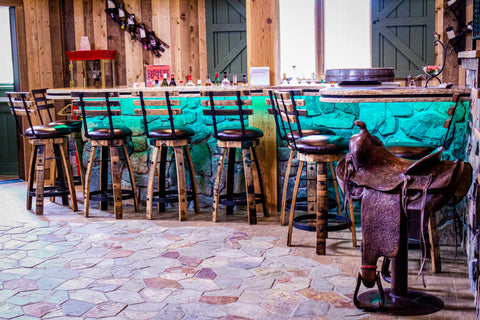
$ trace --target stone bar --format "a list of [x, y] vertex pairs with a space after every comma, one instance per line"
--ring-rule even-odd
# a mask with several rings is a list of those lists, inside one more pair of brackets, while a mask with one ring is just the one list
[[[440, 146], [443, 142], [447, 130], [443, 127], [453, 94], [458, 93], [463, 101], [460, 102], [453, 119], [452, 128], [447, 139], [445, 156], [454, 159], [465, 159], [469, 116], [469, 89], [459, 88], [448, 89], [400, 88], [332, 88], [308, 86], [309, 87], [272, 87], [276, 89], [304, 89], [304, 97], [309, 115], [301, 125], [308, 126], [325, 126], [334, 130], [336, 134], [347, 138], [356, 133], [353, 122], [357, 119], [365, 122], [371, 133], [381, 138], [383, 142], [422, 142]], [[200, 96], [200, 91], [212, 90], [206, 86], [205, 87], [180, 88], [181, 107], [184, 114], [177, 119], [182, 123], [195, 129], [191, 150], [197, 177], [200, 204], [202, 208], [209, 208], [212, 204], [212, 195], [217, 161], [220, 154], [216, 141], [212, 136], [211, 118], [202, 114], [201, 100], [206, 98]], [[259, 150], [259, 157], [265, 168], [265, 178], [270, 210], [274, 210], [281, 197], [280, 192], [289, 155], [289, 149], [283, 141], [277, 141], [274, 118], [268, 114], [263, 91], [267, 87], [238, 87], [252, 96], [254, 115], [249, 118], [249, 125], [261, 128], [264, 132], [263, 145]], [[142, 119], [134, 114], [131, 92], [135, 90], [166, 90], [161, 88], [134, 89], [130, 88], [115, 88], [111, 91], [119, 91], [123, 99], [121, 104], [122, 116], [117, 124], [129, 127], [133, 130], [133, 139], [129, 146], [137, 184], [143, 201], [145, 202], [148, 167], [151, 149], [145, 136]], [[71, 91], [110, 90], [108, 89], [69, 89], [48, 89], [48, 98], [69, 100]], [[452, 241], [453, 226], [443, 229], [440, 223], [440, 238], [448, 243]], [[175, 177], [175, 168], [171, 166], [166, 180], [172, 182]], [[244, 190], [244, 180], [240, 178], [235, 183], [237, 190]], [[90, 147], [87, 142], [83, 159], [85, 164], [88, 158]], [[152, 115], [152, 124], [166, 122]], [[369, 98], [361, 99], [362, 95], [368, 97], [374, 94], [378, 95], [374, 102]], [[99, 118], [91, 120], [100, 124], [104, 119]], [[125, 170], [123, 176], [128, 180], [128, 174]], [[444, 223], [452, 223], [449, 218]], [[290, 187], [293, 190], [294, 179]]]

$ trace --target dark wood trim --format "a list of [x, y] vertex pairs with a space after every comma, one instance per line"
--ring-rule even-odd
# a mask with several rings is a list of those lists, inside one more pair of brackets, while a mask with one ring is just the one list
[[314, 17], [315, 15], [315, 65], [316, 69], [317, 79], [320, 79], [322, 74], [324, 73], [324, 0], [315, 0]]

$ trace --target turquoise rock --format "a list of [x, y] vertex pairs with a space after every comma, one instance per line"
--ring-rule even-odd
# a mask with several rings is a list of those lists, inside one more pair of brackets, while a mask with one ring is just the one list
[[132, 141], [134, 148], [134, 152], [140, 152], [145, 151], [149, 149], [149, 147], [147, 143], [147, 138], [144, 136], [140, 136], [136, 137], [132, 137]]
[[382, 136], [386, 136], [394, 134], [396, 132], [398, 125], [398, 121], [395, 117], [389, 116], [387, 116], [385, 120], [379, 127], [379, 132]]
[[357, 103], [336, 103], [335, 105], [335, 109], [340, 110], [346, 113], [352, 114], [358, 116], [359, 114], [359, 104]]
[[441, 144], [444, 135], [446, 131], [443, 127], [444, 118], [435, 113], [425, 112], [414, 115], [401, 129], [405, 132], [405, 134], [409, 137], [416, 140], [435, 145]]
[[385, 103], [372, 103], [368, 104], [366, 103], [362, 103], [358, 105], [360, 106], [360, 111], [359, 115], [358, 120], [365, 122], [367, 126], [367, 129], [371, 132], [375, 132], [378, 128], [380, 124], [384, 121], [385, 117]]
[[397, 103], [388, 103], [387, 106], [392, 115], [396, 117], [409, 117], [413, 115], [413, 111], [410, 105], [410, 103], [399, 102]]
[[356, 117], [352, 114], [348, 114], [338, 110], [334, 111], [336, 112], [326, 114], [316, 118], [315, 125], [324, 126], [330, 128], [352, 128]]

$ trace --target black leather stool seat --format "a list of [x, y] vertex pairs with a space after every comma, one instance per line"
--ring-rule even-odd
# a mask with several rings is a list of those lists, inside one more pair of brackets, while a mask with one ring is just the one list
[[69, 127], [71, 132], [80, 132], [82, 128], [82, 121], [80, 120], [56, 120], [54, 121], [49, 123], [48, 125], [53, 126], [61, 125], [65, 125]]
[[120, 127], [114, 128], [114, 132], [112, 137], [111, 134], [110, 128], [106, 128], [96, 127], [97, 128], [92, 128], [88, 130], [88, 133], [90, 137], [90, 139], [95, 140], [110, 140], [123, 139], [132, 135], [132, 130], [126, 127]]
[[[322, 127], [319, 127], [315, 128], [302, 128], [302, 136], [321, 135], [336, 135], [336, 133], [332, 130], [328, 128]], [[293, 130], [292, 134], [289, 135], [289, 140], [293, 134], [293, 140], [298, 140], [296, 139], [302, 138], [301, 137], [298, 130]]]
[[399, 143], [391, 143], [386, 145], [387, 149], [395, 155], [399, 157], [414, 160], [418, 160], [429, 154], [434, 151], [436, 147], [431, 145], [419, 142], [401, 142]]
[[175, 126], [175, 137], [172, 133], [172, 130], [170, 126], [166, 127], [157, 127], [149, 130], [148, 134], [151, 139], [175, 140], [179, 140], [188, 138], [194, 136], [195, 132], [190, 128], [186, 127]]
[[26, 130], [24, 135], [27, 137], [32, 138], [43, 138], [47, 139], [50, 138], [54, 138], [64, 136], [70, 134], [70, 130], [67, 126], [63, 125], [54, 126], [46, 125], [38, 125], [40, 126], [36, 126], [30, 127]]
[[348, 151], [348, 140], [342, 137], [334, 135], [314, 135], [310, 136], [306, 136], [299, 139], [295, 141], [296, 149], [299, 153], [313, 154], [336, 154]]
[[224, 128], [219, 130], [217, 138], [218, 140], [227, 141], [245, 141], [257, 139], [263, 137], [263, 131], [257, 128], [253, 127], [245, 127], [245, 136], [242, 136], [242, 132], [241, 128]]

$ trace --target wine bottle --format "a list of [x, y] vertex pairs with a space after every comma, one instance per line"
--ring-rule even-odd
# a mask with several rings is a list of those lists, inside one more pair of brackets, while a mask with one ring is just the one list
[[141, 41], [144, 47], [145, 50], [146, 48], [147, 50], [149, 41], [147, 37], [146, 28], [144, 23], [141, 23], [138, 29]]
[[228, 78], [227, 72], [225, 70], [224, 75], [224, 77], [221, 83], [221, 87], [225, 87], [230, 86], [231, 83], [230, 82]]
[[167, 75], [165, 72], [163, 75], [163, 80], [161, 85], [162, 87], [167, 86], [169, 85], [167, 79]]
[[169, 86], [177, 86], [174, 75], [172, 72], [170, 81]]
[[454, 14], [457, 18], [461, 16], [462, 14], [462, 9], [460, 4], [459, 1], [455, 0], [448, 0], [447, 3], [447, 4], [450, 9]]
[[116, 20], [116, 17], [118, 13], [118, 10], [116, 4], [113, 0], [108, 0], [107, 8], [106, 10], [107, 14], [109, 14], [113, 20]]
[[204, 86], [212, 86], [212, 83], [209, 75], [207, 74], [206, 78], [207, 78], [206, 82], [205, 82]]
[[188, 80], [185, 86], [188, 87], [194, 87], [195, 85], [192, 81], [192, 76], [190, 75], [189, 74], [187, 80], [188, 78]]
[[120, 3], [118, 9], [118, 14], [119, 22], [121, 26], [122, 29], [125, 29], [126, 25], [126, 17], [125, 13], [124, 4], [122, 3]]
[[218, 72], [215, 73], [214, 86], [218, 86], [220, 85], [219, 76]]
[[131, 36], [131, 40], [134, 40], [136, 37], [137, 24], [135, 18], [135, 14], [129, 14], [128, 17], [127, 21], [128, 25], [128, 30]]

